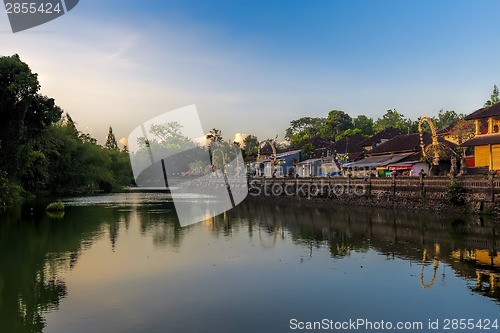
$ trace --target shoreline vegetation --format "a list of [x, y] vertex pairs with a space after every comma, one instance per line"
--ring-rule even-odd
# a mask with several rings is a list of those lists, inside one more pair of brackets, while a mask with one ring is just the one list
[[86, 193], [91, 192], [109, 192], [134, 183], [127, 148], [119, 149], [111, 127], [109, 128], [108, 139], [105, 145], [100, 145], [89, 134], [79, 131], [70, 115], [57, 106], [54, 99], [40, 94], [38, 77], [17, 55], [0, 57], [0, 140], [0, 206], [9, 206], [26, 199], [41, 195]]

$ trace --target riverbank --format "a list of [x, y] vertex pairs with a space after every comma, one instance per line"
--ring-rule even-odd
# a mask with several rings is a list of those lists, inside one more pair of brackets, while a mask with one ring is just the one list
[[420, 211], [430, 211], [440, 214], [446, 214], [450, 212], [480, 214], [500, 216], [500, 177], [471, 175], [451, 178], [447, 177], [403, 177], [381, 178], [356, 178], [342, 177], [320, 178], [270, 178], [252, 177], [248, 179], [249, 196], [257, 199], [320, 202], [334, 205], [380, 207]]

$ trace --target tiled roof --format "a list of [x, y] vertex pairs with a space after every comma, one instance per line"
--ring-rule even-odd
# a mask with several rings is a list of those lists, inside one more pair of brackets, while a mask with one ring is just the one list
[[468, 115], [463, 119], [467, 120], [471, 120], [478, 119], [487, 118], [495, 116], [500, 116], [500, 103], [497, 103], [489, 107], [486, 107], [479, 109], [472, 113]]
[[[386, 142], [374, 148], [366, 153], [366, 155], [377, 155], [394, 153], [403, 152], [416, 152], [421, 149], [420, 144], [420, 137], [419, 133], [413, 133], [415, 134], [401, 135], [397, 136]], [[423, 135], [423, 140], [425, 145], [431, 144], [432, 142], [431, 134], [424, 132]], [[451, 148], [455, 147], [456, 145], [438, 136], [438, 141], [442, 143]]]
[[378, 143], [383, 139], [387, 139], [385, 140], [391, 139], [396, 136], [404, 134], [404, 131], [400, 129], [392, 127], [389, 127], [360, 142], [359, 145], [363, 147], [372, 146], [373, 146]]
[[353, 135], [351, 136], [342, 138], [342, 139], [333, 143], [329, 148], [333, 152], [339, 153], [343, 154], [347, 152], [350, 153], [359, 153], [364, 151], [364, 147], [359, 144], [366, 139], [359, 135]]
[[375, 156], [367, 157], [361, 160], [355, 162], [349, 163], [343, 165], [344, 168], [374, 168], [388, 165], [394, 163], [398, 162], [413, 154], [411, 153], [407, 153], [403, 154], [399, 154], [393, 155]]
[[478, 135], [467, 141], [462, 144], [461, 146], [467, 147], [472, 146], [478, 146], [492, 144], [499, 144], [500, 142], [500, 134], [495, 133], [497, 134], [492, 134]]

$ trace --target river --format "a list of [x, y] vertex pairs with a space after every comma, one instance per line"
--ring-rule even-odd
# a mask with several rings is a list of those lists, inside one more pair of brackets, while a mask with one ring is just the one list
[[23, 206], [0, 211], [0, 332], [207, 332], [290, 332], [313, 327], [346, 332], [398, 331], [405, 332], [500, 331], [500, 258], [496, 252], [500, 245], [499, 229], [486, 217], [463, 216], [459, 217], [378, 209], [317, 206], [305, 203], [283, 203], [247, 200], [229, 212], [181, 229], [169, 193], [121, 193], [63, 199], [66, 206], [64, 215], [48, 215], [43, 208], [45, 204], [28, 203]]

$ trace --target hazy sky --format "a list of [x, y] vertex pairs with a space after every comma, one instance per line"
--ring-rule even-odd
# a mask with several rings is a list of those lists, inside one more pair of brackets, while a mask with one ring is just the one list
[[236, 132], [251, 133], [262, 139], [278, 135], [282, 138], [290, 120], [305, 116], [326, 116], [329, 110], [341, 109], [353, 116], [365, 114], [376, 119], [392, 108], [415, 120], [422, 115], [436, 115], [440, 109], [469, 113], [481, 107], [490, 96], [494, 84], [500, 84], [500, 27], [499, 23], [500, 1], [395, 1], [317, 1], [296, 0], [280, 1], [200, 1], [81, 0], [74, 9], [62, 17], [34, 29], [12, 34], [6, 13], [0, 13], [0, 55], [18, 54], [39, 76], [43, 93], [56, 99], [57, 104], [72, 115], [79, 129], [90, 133], [102, 142], [111, 124], [117, 137], [126, 137], [133, 128], [150, 118], [171, 110], [195, 103], [205, 129], [220, 128], [225, 138], [232, 138]]

